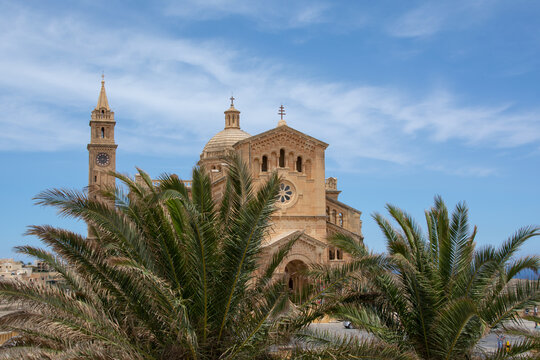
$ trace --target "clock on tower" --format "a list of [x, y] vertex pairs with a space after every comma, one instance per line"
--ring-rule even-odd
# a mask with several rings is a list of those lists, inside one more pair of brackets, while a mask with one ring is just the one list
[[107, 173], [110, 171], [116, 171], [116, 166], [115, 162], [117, 145], [114, 140], [114, 130], [115, 126], [114, 113], [109, 106], [104, 86], [105, 82], [102, 75], [101, 88], [96, 108], [92, 111], [90, 123], [91, 133], [90, 142], [87, 147], [89, 154], [89, 187], [88, 185], [89, 196], [95, 199], [99, 196], [99, 190], [109, 187], [115, 186], [115, 178]]

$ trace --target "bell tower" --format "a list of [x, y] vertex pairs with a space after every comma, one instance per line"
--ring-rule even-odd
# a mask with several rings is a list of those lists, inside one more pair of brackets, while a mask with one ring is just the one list
[[102, 189], [115, 186], [115, 178], [107, 173], [110, 171], [116, 171], [116, 151], [117, 145], [114, 140], [114, 130], [115, 126], [114, 113], [109, 106], [106, 94], [104, 77], [102, 74], [101, 88], [98, 100], [97, 105], [91, 114], [91, 119], [89, 125], [91, 129], [91, 133], [90, 142], [87, 146], [89, 154], [89, 182], [88, 191], [91, 198], [96, 199], [98, 195], [96, 192]]

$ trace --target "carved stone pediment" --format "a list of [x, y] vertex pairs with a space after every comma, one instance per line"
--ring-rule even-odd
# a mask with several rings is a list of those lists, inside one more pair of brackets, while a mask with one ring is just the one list
[[326, 248], [327, 244], [310, 236], [299, 230], [292, 233], [286, 235], [280, 238], [265, 246], [264, 247], [269, 250], [274, 249], [286, 244], [286, 243], [294, 238], [298, 237], [294, 246], [295, 247], [301, 246], [314, 250], [318, 249], [316, 248], [322, 249]]
[[252, 151], [257, 152], [278, 148], [285, 143], [289, 146], [297, 149], [307, 154], [312, 154], [317, 146], [325, 148], [329, 145], [328, 144], [285, 125], [267, 131], [240, 141], [235, 146], [235, 148], [240, 146], [243, 143], [250, 142]]

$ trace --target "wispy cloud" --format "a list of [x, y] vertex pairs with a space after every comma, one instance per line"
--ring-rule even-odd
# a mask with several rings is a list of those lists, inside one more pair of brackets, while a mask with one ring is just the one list
[[233, 16], [241, 16], [254, 21], [262, 28], [279, 29], [299, 28], [315, 24], [325, 23], [330, 20], [327, 12], [331, 7], [331, 3], [326, 1], [310, 1], [302, 0], [293, 2], [283, 0], [275, 1], [271, 3], [265, 2], [245, 0], [190, 0], [183, 2], [171, 1], [165, 9], [164, 14], [171, 16], [175, 16], [180, 17], [188, 21], [193, 20], [201, 20], [218, 19]]
[[[65, 148], [75, 147], [85, 143], [87, 141], [88, 135], [84, 129], [65, 122], [63, 118], [66, 115], [46, 105], [41, 105], [18, 97], [1, 95], [0, 98], [0, 106], [3, 110], [0, 120], [2, 131], [0, 137], [0, 151], [33, 151], [37, 150], [46, 151], [53, 151]], [[33, 142], [39, 141], [38, 146]]]
[[497, 169], [489, 167], [481, 166], [464, 166], [448, 165], [444, 166], [440, 165], [429, 165], [428, 168], [435, 171], [457, 176], [464, 177], [476, 177], [480, 178], [493, 176], [498, 174]]
[[387, 27], [388, 33], [393, 36], [407, 38], [416, 38], [427, 37], [447, 29], [461, 29], [484, 19], [491, 14], [498, 0], [456, 0], [451, 2], [445, 2], [427, 1], [416, 7], [401, 14], [390, 22]]
[[[87, 123], [90, 111], [96, 102], [101, 69], [106, 71], [110, 104], [116, 112], [118, 127], [117, 138], [123, 150], [135, 153], [172, 153], [197, 155], [207, 140], [223, 126], [223, 112], [231, 89], [235, 92], [242, 115], [242, 127], [252, 133], [263, 131], [277, 124], [276, 108], [281, 102], [287, 104], [289, 125], [330, 143], [329, 156], [338, 164], [345, 166], [363, 157], [401, 164], [427, 162], [422, 146], [436, 146], [451, 140], [457, 140], [476, 147], [516, 147], [540, 141], [539, 109], [518, 112], [509, 104], [498, 106], [460, 104], [459, 96], [441, 88], [418, 96], [409, 95], [407, 90], [381, 86], [323, 82], [300, 76], [273, 59], [262, 60], [253, 55], [212, 40], [194, 41], [184, 38], [150, 35], [136, 28], [122, 29], [111, 27], [88, 31], [90, 24], [80, 20], [52, 19], [20, 8], [16, 16], [0, 15], [5, 31], [0, 34], [0, 67], [10, 70], [0, 77], [0, 103], [6, 111], [0, 116], [0, 136], [1, 150], [23, 149], [36, 151], [80, 148], [87, 140]], [[488, 174], [490, 170], [476, 170], [472, 167], [462, 173]]]
[[430, 35], [439, 31], [443, 26], [447, 15], [444, 10], [445, 6], [435, 2], [430, 2], [412, 10], [402, 15], [394, 22], [390, 25], [388, 30], [391, 35], [402, 37], [420, 37]]

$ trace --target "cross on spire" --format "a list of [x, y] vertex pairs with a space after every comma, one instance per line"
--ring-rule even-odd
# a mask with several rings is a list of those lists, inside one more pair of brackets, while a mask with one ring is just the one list
[[282, 104], [279, 109], [278, 115], [279, 114], [281, 118], [281, 120], [283, 120], [283, 116], [286, 115], [284, 108], [284, 107]]

